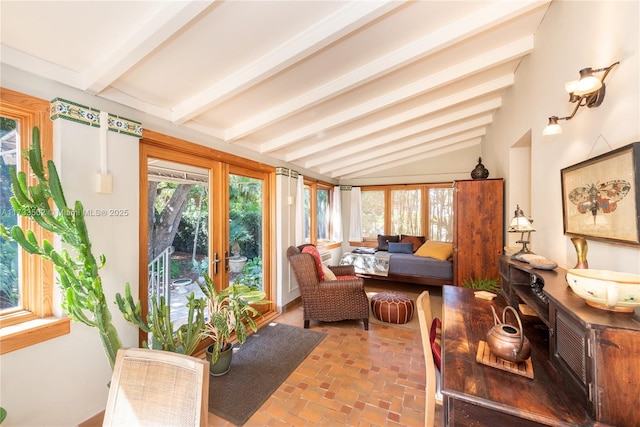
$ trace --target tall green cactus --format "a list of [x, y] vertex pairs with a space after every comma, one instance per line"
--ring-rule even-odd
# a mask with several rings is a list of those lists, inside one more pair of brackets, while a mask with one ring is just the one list
[[[60, 236], [61, 242], [73, 249], [73, 255], [65, 248], [57, 251], [51, 242], [45, 239], [40, 243], [32, 230], [23, 231], [20, 226], [15, 226], [8, 230], [0, 224], [0, 237], [14, 240], [28, 253], [38, 255], [52, 262], [58, 274], [58, 280], [62, 293], [62, 306], [72, 320], [98, 329], [109, 363], [113, 367], [117, 351], [122, 345], [117, 331], [112, 322], [112, 317], [106, 301], [99, 272], [105, 261], [104, 255], [100, 255], [98, 263], [91, 250], [91, 245], [84, 217], [84, 207], [80, 201], [76, 201], [72, 210], [67, 204], [54, 161], [49, 160], [46, 167], [47, 177], [42, 159], [39, 130], [33, 128], [33, 145], [27, 152], [28, 163], [37, 180], [36, 185], [29, 185], [25, 171], [16, 172], [12, 167], [11, 174], [13, 198], [9, 199], [15, 212], [33, 220], [46, 230]], [[51, 210], [54, 205], [57, 212]]]
[[[63, 296], [62, 306], [72, 320], [97, 328], [110, 364], [113, 369], [117, 350], [123, 346], [112, 321], [112, 317], [106, 301], [99, 272], [105, 263], [105, 256], [100, 254], [97, 261], [93, 254], [84, 216], [84, 207], [80, 201], [76, 201], [73, 209], [68, 207], [54, 161], [49, 160], [45, 169], [42, 158], [39, 129], [33, 128], [33, 145], [26, 153], [29, 165], [37, 180], [36, 185], [28, 185], [26, 172], [10, 170], [13, 196], [10, 201], [15, 212], [22, 216], [29, 217], [45, 229], [59, 236], [62, 242], [73, 248], [74, 258], [65, 247], [58, 252], [52, 243], [44, 239], [40, 244], [32, 230], [23, 231], [18, 224], [9, 230], [0, 223], [0, 237], [9, 240], [14, 240], [26, 251], [52, 261], [58, 274], [58, 280]], [[125, 319], [147, 333], [152, 333], [151, 348], [186, 354], [192, 354], [201, 340], [205, 325], [206, 298], [196, 298], [192, 292], [186, 305], [189, 309], [188, 322], [174, 332], [170, 316], [170, 309], [163, 299], [158, 303], [154, 297], [146, 319], [142, 317], [141, 303], [134, 302], [127, 282], [124, 297], [117, 293], [116, 302]], [[51, 210], [54, 205], [57, 212]]]

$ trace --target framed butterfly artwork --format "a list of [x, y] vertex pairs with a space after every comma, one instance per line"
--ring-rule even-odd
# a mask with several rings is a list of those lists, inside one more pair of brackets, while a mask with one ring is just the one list
[[640, 141], [628, 145], [561, 170], [561, 175], [563, 206], [564, 234], [634, 246], [640, 246], [640, 218], [638, 209], [640, 205], [640, 193], [637, 189], [640, 185]]

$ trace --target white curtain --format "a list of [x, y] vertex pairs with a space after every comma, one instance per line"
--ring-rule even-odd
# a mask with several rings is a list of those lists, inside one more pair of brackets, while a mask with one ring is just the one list
[[305, 219], [304, 196], [304, 179], [303, 175], [299, 174], [297, 183], [295, 205], [296, 206], [295, 213], [295, 245], [297, 246], [301, 245], [305, 243]]
[[342, 242], [343, 238], [342, 228], [341, 197], [340, 185], [334, 187], [332, 205], [332, 211], [331, 216], [333, 224], [332, 234], [331, 241], [336, 242]]
[[349, 241], [360, 242], [362, 241], [362, 233], [361, 214], [362, 208], [361, 195], [361, 191], [360, 187], [352, 187], [351, 192], [351, 203], [350, 220]]

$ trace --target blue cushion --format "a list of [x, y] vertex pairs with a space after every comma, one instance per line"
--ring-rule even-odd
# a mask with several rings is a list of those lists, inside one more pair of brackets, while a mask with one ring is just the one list
[[403, 253], [412, 254], [413, 252], [413, 244], [409, 242], [407, 243], [401, 243], [389, 242], [388, 245], [388, 252], [391, 253]]

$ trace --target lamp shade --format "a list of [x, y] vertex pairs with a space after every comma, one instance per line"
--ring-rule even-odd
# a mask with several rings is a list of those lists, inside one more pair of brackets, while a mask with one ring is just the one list
[[602, 82], [599, 78], [594, 76], [591, 68], [586, 68], [581, 70], [580, 71], [580, 78], [577, 83], [574, 89], [573, 93], [577, 95], [584, 95], [592, 93], [598, 90], [602, 87]]
[[562, 129], [560, 125], [558, 123], [558, 119], [555, 115], [549, 118], [549, 120], [548, 125], [544, 128], [543, 133], [543, 135], [549, 135], [562, 134]]
[[510, 223], [508, 230], [510, 232], [528, 232], [535, 231], [532, 225], [530, 220], [525, 217], [524, 213], [518, 204], [514, 214], [514, 216]]
[[568, 94], [572, 94], [574, 93], [576, 89], [578, 84], [578, 80], [574, 80], [572, 81], [566, 82], [564, 87], [565, 87], [566, 92], [570, 93]]
[[535, 231], [530, 221], [526, 217], [522, 216], [517, 216], [512, 219], [508, 231], [511, 232], [520, 232]]

